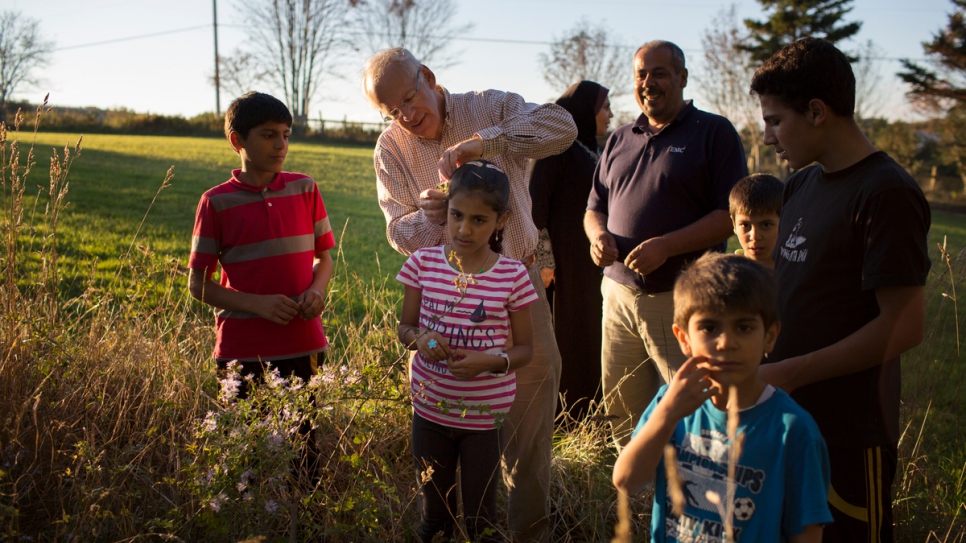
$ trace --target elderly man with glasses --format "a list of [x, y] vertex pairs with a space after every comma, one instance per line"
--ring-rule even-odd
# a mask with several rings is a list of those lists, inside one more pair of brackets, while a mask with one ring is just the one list
[[555, 343], [545, 291], [537, 267], [532, 265], [539, 234], [531, 218], [531, 202], [528, 189], [527, 161], [560, 153], [570, 147], [578, 131], [568, 111], [554, 104], [533, 104], [514, 93], [492, 90], [454, 94], [436, 83], [435, 74], [403, 47], [381, 51], [367, 61], [363, 77], [363, 90], [369, 102], [392, 123], [379, 138], [374, 153], [379, 202], [386, 217], [388, 242], [399, 252], [408, 255], [421, 248], [448, 243], [446, 194], [436, 188], [465, 162], [485, 157], [508, 175], [511, 184], [510, 213], [503, 242], [504, 254], [530, 267], [531, 282], [542, 300], [532, 306], [534, 350], [530, 364], [517, 371], [517, 397], [502, 430], [504, 477], [509, 493], [508, 518], [513, 541], [549, 541], [548, 503], [553, 424], [560, 374], [560, 355]]

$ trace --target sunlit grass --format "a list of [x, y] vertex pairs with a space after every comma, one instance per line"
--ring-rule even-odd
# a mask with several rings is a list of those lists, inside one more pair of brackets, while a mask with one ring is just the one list
[[[293, 143], [287, 167], [313, 176], [319, 183], [340, 243], [325, 320], [331, 344], [327, 363], [356, 372], [362, 385], [337, 393], [321, 441], [333, 460], [322, 486], [301, 492], [295, 518], [248, 511], [242, 506], [214, 511], [209, 502], [221, 492], [208, 493], [196, 483], [207, 462], [220, 458], [218, 440], [198, 438], [196, 425], [211, 411], [222, 412], [210, 354], [214, 335], [209, 311], [186, 295], [183, 265], [187, 257], [194, 212], [201, 192], [225, 179], [238, 160], [222, 139], [93, 135], [84, 139], [84, 151], [69, 173], [68, 207], [61, 211], [57, 240], [61, 284], [47, 284], [37, 271], [52, 255], [41, 249], [48, 217], [47, 168], [50, 151], [78, 138], [67, 134], [39, 134], [37, 166], [25, 185], [24, 220], [18, 235], [22, 250], [12, 258], [4, 236], [3, 265], [27, 271], [11, 279], [0, 277], [3, 300], [0, 322], [0, 540], [103, 540], [232, 541], [255, 534], [282, 541], [296, 531], [304, 541], [402, 541], [417, 518], [414, 497], [416, 485], [408, 443], [409, 409], [403, 351], [394, 338], [400, 291], [392, 277], [404, 260], [388, 246], [376, 198], [370, 148]], [[934, 263], [927, 288], [929, 304], [926, 343], [904, 357], [903, 436], [896, 487], [899, 542], [962, 541], [966, 533], [966, 444], [963, 358], [956, 350], [956, 324], [951, 282], [966, 297], [966, 262], [953, 252], [950, 273], [934, 244], [948, 233], [950, 248], [966, 247], [966, 218], [936, 212], [930, 247]], [[614, 533], [617, 493], [609, 483], [614, 454], [600, 422], [567, 425], [555, 435], [551, 521], [554, 541], [608, 541]], [[649, 519], [648, 497], [631, 498], [634, 541], [645, 541]], [[4, 147], [4, 201], [0, 236], [10, 232], [10, 161]], [[167, 169], [175, 166], [171, 186], [158, 193]], [[157, 198], [136, 241], [133, 235], [156, 194]], [[966, 330], [965, 312], [960, 305], [960, 330]], [[241, 458], [227, 449], [225, 458]]]
[[[84, 138], [84, 159], [76, 163], [70, 175], [70, 208], [63, 221], [64, 274], [73, 295], [81, 291], [80, 280], [88, 277], [95, 260], [99, 279], [116, 271], [119, 258], [130, 246], [136, 228], [170, 166], [174, 166], [174, 178], [152, 209], [137, 242], [161, 258], [175, 258], [186, 265], [195, 211], [200, 195], [206, 190], [228, 179], [232, 169], [239, 167], [239, 161], [225, 139], [207, 138], [91, 135]], [[284, 168], [311, 175], [318, 183], [337, 237], [349, 248], [344, 254], [346, 264], [362, 278], [381, 276], [398, 269], [405, 260], [384, 241], [385, 220], [378, 206], [371, 147], [352, 145], [339, 146], [310, 143], [292, 143]], [[37, 165], [44, 170], [54, 147], [62, 148], [65, 142], [78, 140], [76, 134], [39, 133], [37, 137]], [[36, 189], [28, 187], [25, 204], [29, 212], [43, 213], [43, 208], [34, 206]]]

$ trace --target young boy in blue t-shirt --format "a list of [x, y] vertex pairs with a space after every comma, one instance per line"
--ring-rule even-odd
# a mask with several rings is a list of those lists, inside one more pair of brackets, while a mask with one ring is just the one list
[[[735, 388], [739, 422], [735, 436], [744, 434], [741, 452], [736, 461], [733, 518], [735, 540], [741, 542], [773, 541], [820, 542], [824, 525], [833, 519], [826, 502], [830, 477], [826, 447], [814, 420], [784, 392], [764, 383], [757, 372], [762, 358], [771, 350], [779, 334], [774, 279], [764, 267], [742, 256], [709, 253], [684, 270], [674, 286], [674, 332], [687, 359], [670, 384], [663, 387], [644, 413], [631, 440], [614, 463], [613, 484], [629, 493], [636, 493], [651, 481], [656, 482], [651, 531], [654, 542], [725, 542], [725, 528], [718, 508], [709, 496], [715, 492], [725, 508], [730, 448], [727, 428], [729, 389]], [[674, 446], [685, 505], [682, 515], [674, 516], [663, 457], [667, 444]]]

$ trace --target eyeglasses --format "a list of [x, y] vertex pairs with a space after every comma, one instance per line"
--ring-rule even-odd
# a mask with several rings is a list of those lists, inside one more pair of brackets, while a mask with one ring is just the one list
[[402, 110], [412, 107], [416, 100], [419, 89], [421, 70], [417, 70], [415, 86], [414, 90], [403, 99], [399, 106], [391, 110], [383, 117], [385, 122], [391, 122], [399, 119], [402, 114]]

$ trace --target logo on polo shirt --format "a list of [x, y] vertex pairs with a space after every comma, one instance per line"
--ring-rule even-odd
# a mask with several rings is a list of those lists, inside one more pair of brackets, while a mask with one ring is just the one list
[[670, 152], [673, 153], [683, 153], [685, 149], [685, 147], [675, 147], [671, 146], [670, 148]]
[[784, 244], [780, 249], [781, 257], [791, 262], [804, 262], [807, 256], [808, 249], [799, 248], [807, 239], [803, 236], [799, 235], [803, 224], [803, 218], [800, 217], [794, 227]]

